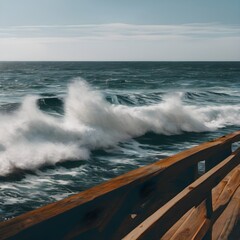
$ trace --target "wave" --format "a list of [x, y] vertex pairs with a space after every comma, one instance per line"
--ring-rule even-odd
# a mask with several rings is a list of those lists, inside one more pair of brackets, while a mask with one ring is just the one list
[[184, 92], [185, 99], [186, 98], [191, 100], [194, 99], [201, 99], [205, 101], [207, 97], [209, 99], [215, 98], [224, 99], [231, 97], [239, 97], [238, 96], [238, 95], [236, 96], [236, 92], [234, 95], [232, 92], [226, 93], [221, 92], [207, 91], [201, 92], [195, 91], [197, 92], [192, 92], [186, 91], [188, 92]]
[[37, 101], [37, 103], [40, 109], [43, 111], [50, 113], [56, 113], [60, 115], [62, 115], [64, 110], [63, 108], [63, 104], [64, 104], [62, 99], [57, 97], [47, 97], [43, 98], [39, 98]]
[[[240, 109], [240, 105], [232, 106], [225, 105], [219, 106], [206, 106], [202, 107], [191, 105], [184, 105], [179, 94], [172, 94], [164, 96], [162, 101], [157, 104], [146, 106], [129, 106], [110, 103], [99, 90], [94, 89], [83, 80], [76, 80], [69, 85], [67, 96], [64, 100], [63, 107], [64, 111], [62, 117], [55, 117], [48, 114], [39, 108], [39, 104], [46, 104], [36, 96], [30, 96], [26, 97], [19, 108], [15, 111], [11, 113], [0, 114], [0, 175], [4, 176], [17, 170], [33, 170], [45, 165], [53, 165], [58, 162], [70, 160], [88, 160], [92, 150], [110, 147], [128, 139], [140, 136], [148, 132], [167, 135], [181, 134], [183, 132], [197, 132], [212, 131], [230, 125], [234, 125], [239, 126]], [[47, 101], [50, 105], [62, 104], [62, 99], [54, 98]]]
[[0, 105], [0, 113], [8, 113], [16, 111], [20, 106], [20, 104], [18, 103], [7, 103]]

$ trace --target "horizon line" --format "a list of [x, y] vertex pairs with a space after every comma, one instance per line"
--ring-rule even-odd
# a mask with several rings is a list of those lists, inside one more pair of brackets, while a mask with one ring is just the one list
[[240, 62], [240, 60], [0, 60], [0, 62]]

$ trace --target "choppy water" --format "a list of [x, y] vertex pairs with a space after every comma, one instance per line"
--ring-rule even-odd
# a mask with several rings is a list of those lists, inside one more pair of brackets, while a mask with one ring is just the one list
[[14, 63], [0, 62], [0, 204], [0, 219], [4, 220], [78, 192], [138, 167], [145, 165], [206, 141], [239, 129], [240, 121], [240, 62], [117, 62], [24, 62]]

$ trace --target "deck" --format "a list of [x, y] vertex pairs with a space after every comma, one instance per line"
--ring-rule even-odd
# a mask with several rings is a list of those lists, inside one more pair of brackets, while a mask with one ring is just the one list
[[[88, 240], [101, 239], [105, 240], [112, 239], [123, 239], [127, 240], [134, 239], [172, 239], [240, 239], [240, 148], [232, 151], [232, 144], [240, 140], [240, 131], [205, 143], [149, 165], [142, 167], [75, 195], [24, 214], [7, 221], [0, 223], [0, 239], [36, 240], [51, 239], [75, 239]], [[204, 167], [203, 173], [199, 169], [199, 164]]]

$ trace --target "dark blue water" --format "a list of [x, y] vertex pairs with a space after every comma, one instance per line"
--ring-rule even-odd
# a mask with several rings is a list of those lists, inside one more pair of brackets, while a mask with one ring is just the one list
[[0, 62], [0, 203], [0, 220], [7, 219], [51, 202], [61, 199], [136, 168], [153, 162], [206, 141], [239, 129], [240, 121], [240, 62], [14, 62]]

